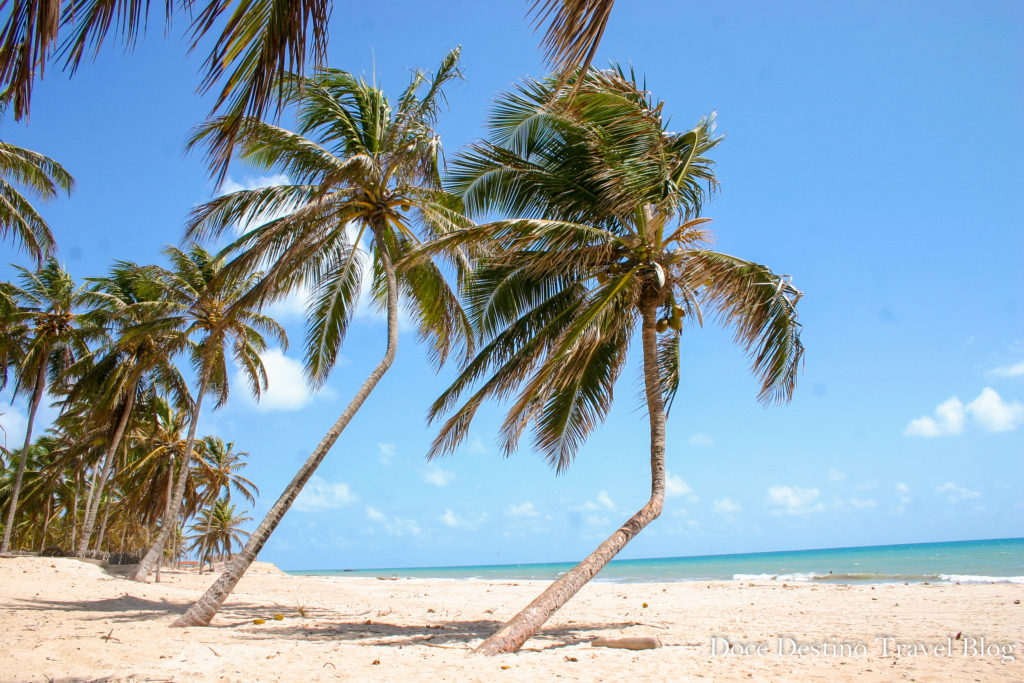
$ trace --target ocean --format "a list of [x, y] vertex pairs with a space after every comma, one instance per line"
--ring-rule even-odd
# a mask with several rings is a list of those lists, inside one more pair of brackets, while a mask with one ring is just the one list
[[[1016, 538], [789, 551], [611, 561], [594, 580], [608, 582], [659, 582], [729, 580], [846, 583], [958, 582], [963, 583], [1024, 583], [1024, 538]], [[550, 563], [436, 567], [288, 571], [294, 575], [385, 577], [446, 579], [551, 580], [572, 568], [575, 563]]]

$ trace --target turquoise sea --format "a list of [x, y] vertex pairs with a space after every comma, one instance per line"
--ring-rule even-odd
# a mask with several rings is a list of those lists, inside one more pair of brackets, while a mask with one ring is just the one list
[[[664, 582], [710, 580], [762, 580], [851, 583], [956, 582], [966, 583], [995, 582], [1024, 584], [1024, 538], [893, 545], [792, 551], [612, 561], [594, 580], [610, 582]], [[553, 563], [438, 567], [289, 571], [297, 575], [464, 579], [553, 579], [570, 569], [575, 563]]]

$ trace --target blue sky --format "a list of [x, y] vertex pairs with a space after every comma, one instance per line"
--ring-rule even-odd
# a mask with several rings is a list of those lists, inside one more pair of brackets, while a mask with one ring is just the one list
[[[664, 514], [625, 550], [624, 558], [1022, 536], [1024, 470], [1024, 133], [1024, 8], [1018, 3], [621, 2], [616, 6], [597, 60], [633, 62], [681, 129], [714, 110], [726, 140], [714, 153], [723, 190], [707, 207], [721, 249], [788, 273], [806, 294], [799, 304], [808, 360], [791, 405], [762, 409], [745, 357], [721, 328], [689, 330], [683, 341], [684, 379], [668, 424], [669, 495]], [[425, 423], [425, 409], [453, 376], [454, 367], [434, 375], [413, 333], [404, 332], [396, 364], [351, 425], [260, 556], [285, 568], [379, 567], [560, 561], [580, 558], [645, 502], [648, 494], [647, 426], [636, 398], [636, 367], [620, 381], [615, 409], [566, 474], [556, 477], [525, 442], [517, 455], [503, 460], [494, 445], [499, 410], [482, 411], [469, 444], [453, 457], [430, 464], [422, 458], [434, 433]], [[157, 22], [132, 56], [110, 48], [71, 81], [55, 70], [38, 86], [29, 124], [3, 120], [0, 137], [61, 160], [79, 181], [75, 196], [44, 207], [60, 243], [60, 257], [77, 278], [103, 273], [113, 258], [155, 262], [163, 245], [180, 241], [185, 213], [215, 193], [199, 155], [184, 156], [182, 141], [212, 103], [193, 94], [204, 52], [184, 59], [183, 20], [164, 38]], [[462, 44], [465, 81], [449, 88], [450, 109], [439, 126], [449, 155], [480, 135], [491, 98], [519, 78], [545, 72], [521, 2], [339, 2], [333, 15], [330, 66], [375, 73], [392, 92], [403, 86], [412, 65], [432, 69], [449, 48]], [[385, 325], [369, 311], [359, 317], [327, 387], [313, 396], [300, 383], [301, 309], [284, 304], [277, 309], [293, 340], [293, 350], [268, 354], [274, 384], [263, 406], [248, 400], [240, 383], [226, 409], [204, 415], [200, 431], [217, 432], [251, 454], [248, 474], [263, 490], [253, 515], [260, 518], [383, 353]], [[263, 184], [271, 174], [238, 165], [230, 171], [231, 187]], [[26, 406], [18, 400], [1, 419], [14, 443]], [[28, 262], [5, 241], [2, 261]]]

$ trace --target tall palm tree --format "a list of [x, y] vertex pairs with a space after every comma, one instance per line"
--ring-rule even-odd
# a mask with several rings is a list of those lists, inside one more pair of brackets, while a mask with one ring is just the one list
[[87, 352], [87, 343], [95, 334], [95, 328], [86, 322], [80, 309], [87, 304], [82, 287], [76, 287], [71, 275], [51, 258], [35, 273], [17, 265], [21, 286], [8, 283], [4, 289], [15, 307], [4, 315], [4, 334], [0, 340], [0, 357], [7, 362], [16, 361], [15, 371], [17, 378], [15, 394], [30, 394], [28, 417], [24, 444], [21, 451], [10, 497], [0, 552], [9, 550], [20, 490], [37, 410], [46, 392], [48, 380], [53, 383], [68, 368], [77, 357]]
[[67, 373], [76, 380], [68, 394], [67, 403], [73, 403], [88, 398], [94, 418], [104, 423], [116, 425], [108, 440], [100, 471], [90, 488], [77, 550], [78, 554], [86, 554], [97, 519], [97, 513], [104, 488], [111, 475], [117, 451], [138, 401], [146, 392], [160, 388], [178, 406], [191, 409], [193, 402], [186, 383], [173, 361], [176, 354], [188, 346], [188, 340], [179, 330], [155, 324], [161, 319], [168, 304], [151, 268], [144, 268], [128, 261], [116, 261], [107, 276], [92, 279], [93, 287], [85, 294], [94, 307], [91, 315], [110, 331], [109, 341], [71, 367]]
[[[618, 69], [587, 72], [584, 77], [559, 89], [558, 79], [525, 83], [498, 101], [490, 122], [491, 139], [476, 144], [453, 164], [452, 184], [474, 214], [510, 216], [442, 237], [422, 251], [428, 253], [472, 241], [485, 241], [492, 246], [464, 288], [472, 320], [481, 337], [482, 350], [431, 408], [431, 420], [454, 410], [432, 446], [431, 456], [452, 452], [467, 434], [475, 412], [486, 399], [515, 397], [501, 431], [504, 452], [511, 455], [524, 431], [532, 425], [536, 447], [559, 472], [568, 467], [585, 439], [605, 418], [638, 327], [642, 351], [642, 376], [650, 426], [651, 497], [648, 503], [593, 552], [476, 649], [487, 654], [515, 651], [662, 510], [665, 484], [665, 419], [679, 383], [679, 337], [685, 320], [700, 324], [702, 309], [734, 329], [736, 341], [749, 352], [762, 385], [762, 402], [789, 400], [802, 354], [795, 304], [800, 292], [764, 266], [707, 249], [701, 205], [715, 179], [707, 153], [718, 143], [710, 117], [682, 134], [667, 130], [661, 102], [655, 102], [633, 76]], [[456, 409], [459, 399], [478, 382], [484, 383]]]
[[[305, 359], [306, 376], [313, 386], [322, 385], [334, 364], [360, 295], [367, 258], [361, 247], [365, 239], [370, 254], [376, 299], [386, 301], [388, 339], [385, 355], [285, 489], [243, 549], [204, 596], [176, 624], [207, 625], [361, 405], [393, 362], [398, 344], [398, 302], [401, 293], [419, 324], [421, 337], [432, 339], [433, 358], [442, 363], [455, 344], [468, 340], [468, 322], [437, 265], [428, 260], [397, 273], [393, 264], [419, 242], [413, 227], [418, 223], [428, 235], [452, 229], [461, 217], [449, 196], [441, 192], [439, 170], [440, 140], [433, 130], [443, 98], [442, 86], [458, 76], [458, 48], [447, 55], [432, 78], [417, 70], [394, 106], [378, 86], [344, 71], [327, 70], [312, 78], [292, 80], [288, 96], [299, 103], [297, 133], [254, 120], [247, 121], [240, 140], [242, 158], [260, 166], [281, 168], [295, 183], [228, 194], [196, 209], [190, 221], [190, 237], [214, 237], [234, 225], [277, 210], [285, 214], [242, 235], [227, 249], [240, 252], [225, 269], [232, 273], [267, 268], [262, 280], [236, 306], [268, 302], [303, 284], [310, 288]], [[193, 139], [194, 143], [217, 131], [223, 120], [202, 125]]]
[[[330, 0], [252, 0], [241, 2], [166, 0], [165, 16], [168, 26], [175, 14], [184, 14], [190, 21], [191, 52], [216, 25], [221, 30], [206, 60], [206, 72], [198, 91], [204, 92], [224, 82], [212, 112], [227, 111], [224, 125], [209, 139], [212, 170], [223, 179], [245, 116], [259, 119], [274, 108], [279, 112], [285, 103], [279, 80], [288, 72], [303, 73], [308, 58], [316, 68], [325, 64], [328, 38], [328, 22], [334, 5]], [[56, 53], [64, 60], [64, 69], [74, 74], [85, 57], [96, 55], [113, 26], [131, 49], [148, 23], [149, 3], [85, 2], [78, 0], [10, 0], [10, 14], [0, 32], [0, 88], [13, 104], [17, 120], [28, 115], [35, 77], [43, 78], [48, 60]], [[614, 0], [535, 0], [532, 9], [539, 25], [550, 21], [544, 40], [554, 67], [576, 66], [585, 60], [589, 65], [608, 19]]]
[[32, 204], [14, 185], [20, 185], [41, 200], [46, 201], [57, 197], [60, 191], [70, 195], [74, 187], [74, 179], [60, 164], [46, 156], [0, 140], [0, 238], [14, 237], [41, 266], [44, 259], [50, 257], [56, 249], [55, 239], [48, 225]]
[[257, 397], [266, 386], [266, 372], [259, 354], [267, 349], [264, 334], [273, 336], [282, 348], [287, 348], [287, 334], [277, 322], [250, 306], [235, 304], [259, 281], [260, 273], [238, 275], [222, 273], [226, 258], [214, 256], [198, 245], [193, 245], [187, 253], [172, 246], [164, 250], [173, 267], [158, 274], [166, 302], [174, 305], [167, 317], [155, 321], [155, 326], [181, 330], [192, 339], [191, 360], [198, 377], [199, 384], [184, 445], [179, 479], [175, 486], [168, 511], [160, 531], [132, 577], [135, 581], [144, 581], [163, 556], [164, 546], [176, 525], [186, 487], [185, 477], [191, 470], [196, 429], [204, 396], [213, 392], [219, 408], [227, 401], [229, 393], [229, 371], [226, 352], [229, 345], [236, 364], [246, 376]]

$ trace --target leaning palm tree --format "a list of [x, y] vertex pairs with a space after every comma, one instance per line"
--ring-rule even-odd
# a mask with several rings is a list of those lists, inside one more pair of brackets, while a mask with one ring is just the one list
[[[223, 126], [209, 139], [212, 170], [223, 179], [245, 117], [260, 118], [275, 109], [280, 112], [287, 99], [277, 84], [286, 72], [302, 73], [309, 58], [317, 68], [325, 63], [328, 38], [328, 23], [334, 4], [328, 0], [258, 0], [234, 3], [218, 1], [166, 0], [165, 17], [169, 25], [175, 14], [181, 13], [191, 20], [191, 52], [216, 25], [222, 28], [206, 60], [206, 72], [199, 91], [204, 92], [223, 82], [212, 112], [227, 111]], [[113, 26], [131, 49], [148, 23], [149, 3], [85, 2], [78, 0], [12, 0], [10, 13], [0, 31], [0, 88], [13, 104], [17, 120], [28, 115], [34, 81], [44, 75], [47, 62], [56, 53], [64, 62], [64, 69], [74, 74], [84, 58], [96, 55]], [[539, 24], [549, 23], [544, 40], [552, 64], [559, 68], [591, 61], [615, 0], [536, 0], [532, 7]]]
[[48, 384], [58, 379], [77, 357], [88, 352], [87, 343], [95, 334], [95, 328], [87, 323], [81, 310], [87, 303], [82, 288], [76, 286], [71, 276], [52, 258], [34, 272], [18, 266], [20, 286], [8, 283], [4, 288], [15, 308], [7, 310], [0, 328], [5, 331], [0, 340], [0, 359], [16, 362], [15, 373], [17, 377], [15, 393], [30, 395], [26, 433], [11, 491], [0, 552], [8, 552], [14, 526], [19, 494], [32, 435], [36, 413], [46, 393]]
[[208, 393], [216, 395], [218, 408], [226, 403], [229, 393], [229, 368], [227, 362], [227, 349], [229, 345], [235, 363], [247, 377], [251, 389], [258, 396], [266, 386], [266, 372], [259, 354], [267, 349], [264, 333], [274, 337], [282, 348], [287, 348], [287, 334], [276, 321], [251, 307], [235, 304], [259, 281], [259, 272], [238, 277], [234, 274], [222, 274], [226, 258], [214, 256], [198, 245], [193, 245], [188, 252], [170, 246], [165, 251], [173, 268], [161, 271], [157, 277], [162, 286], [165, 301], [174, 305], [167, 316], [153, 322], [154, 326], [182, 330], [185, 335], [194, 338], [191, 353], [192, 364], [197, 373], [199, 384], [182, 453], [181, 473], [170, 498], [168, 512], [160, 531], [131, 578], [143, 582], [164, 555], [164, 546], [177, 522], [186, 486], [185, 477], [191, 470], [196, 429], [204, 396]]
[[[432, 78], [417, 70], [394, 106], [378, 86], [344, 71], [328, 70], [308, 79], [294, 79], [288, 83], [290, 101], [299, 103], [297, 133], [254, 120], [247, 121], [240, 138], [242, 157], [258, 166], [281, 168], [295, 183], [228, 194], [194, 210], [188, 235], [203, 238], [220, 235], [228, 228], [276, 212], [285, 214], [242, 234], [227, 250], [240, 253], [224, 268], [229, 273], [266, 269], [261, 281], [234, 306], [264, 304], [302, 285], [309, 288], [305, 366], [309, 383], [322, 386], [333, 367], [361, 292], [364, 271], [371, 266], [375, 298], [386, 307], [388, 339], [384, 356], [286, 488], [244, 548], [202, 598], [176, 624], [207, 625], [361, 405], [393, 362], [398, 344], [398, 303], [401, 294], [419, 325], [421, 337], [432, 339], [433, 358], [441, 364], [454, 346], [469, 339], [468, 321], [438, 266], [429, 259], [397, 272], [393, 264], [419, 242], [416, 224], [428, 235], [451, 230], [462, 220], [451, 197], [441, 190], [438, 166], [441, 149], [434, 127], [443, 98], [443, 85], [458, 76], [458, 48], [447, 55]], [[203, 125], [192, 139], [194, 145], [228, 123], [219, 119]]]
[[50, 257], [56, 249], [55, 239], [48, 225], [32, 204], [15, 186], [20, 185], [36, 197], [44, 201], [56, 198], [60, 191], [70, 195], [74, 187], [74, 179], [59, 163], [43, 155], [0, 140], [0, 238], [14, 237], [41, 266], [44, 259]]
[[703, 199], [715, 182], [711, 162], [705, 155], [718, 143], [710, 117], [684, 133], [667, 131], [661, 102], [655, 102], [631, 75], [616, 69], [588, 72], [560, 89], [558, 79], [526, 82], [497, 102], [490, 124], [491, 135], [453, 163], [452, 185], [474, 214], [511, 216], [444, 236], [422, 250], [425, 254], [473, 241], [491, 245], [464, 288], [470, 316], [480, 334], [482, 349], [431, 408], [431, 420], [454, 410], [432, 446], [431, 457], [452, 452], [466, 436], [475, 412], [487, 398], [512, 401], [500, 434], [506, 456], [515, 450], [523, 432], [532, 425], [536, 447], [559, 472], [568, 467], [587, 436], [605, 419], [638, 327], [642, 353], [642, 377], [650, 427], [651, 496], [649, 502], [599, 547], [476, 649], [485, 654], [515, 651], [662, 510], [665, 484], [665, 420], [679, 382], [679, 338], [685, 321], [701, 322], [702, 309], [734, 329], [736, 341], [747, 349], [762, 383], [761, 401], [787, 401], [791, 395], [802, 352], [795, 306], [799, 293], [787, 281], [761, 265], [707, 249], [706, 220], [699, 217]]

